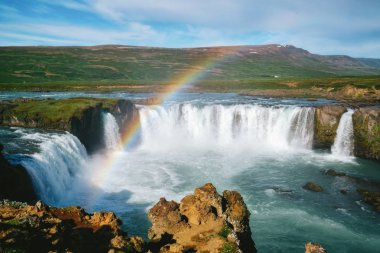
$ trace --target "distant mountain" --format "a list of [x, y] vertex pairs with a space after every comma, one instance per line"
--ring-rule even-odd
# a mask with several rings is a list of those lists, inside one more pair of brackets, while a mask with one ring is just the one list
[[326, 56], [314, 54], [300, 48], [288, 45], [234, 46], [173, 49], [167, 48], [139, 47], [120, 45], [100, 45], [102, 46], [68, 47], [0, 47], [0, 83], [64, 83], [109, 82], [127, 83], [138, 82], [165, 82], [177, 76], [190, 71], [205, 70], [204, 80], [252, 80], [277, 78], [281, 79], [349, 76], [380, 75], [380, 59], [353, 58], [348, 56]]
[[367, 65], [367, 66], [380, 69], [380, 59], [366, 58], [357, 58], [357, 60], [358, 60], [363, 64]]

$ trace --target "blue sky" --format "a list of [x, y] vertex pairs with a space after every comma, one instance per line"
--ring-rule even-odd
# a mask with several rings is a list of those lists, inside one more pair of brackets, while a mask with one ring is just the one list
[[224, 45], [291, 44], [319, 54], [344, 54], [357, 57], [367, 57], [380, 58], [380, 0], [216, 0], [50, 0], [0, 0], [0, 45], [79, 45], [122, 44], [148, 46], [177, 47], [215, 46]]

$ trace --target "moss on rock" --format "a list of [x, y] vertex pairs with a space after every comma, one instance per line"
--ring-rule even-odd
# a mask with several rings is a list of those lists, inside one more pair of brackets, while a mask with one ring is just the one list
[[355, 156], [372, 159], [380, 160], [380, 107], [364, 107], [364, 108], [357, 109], [353, 115], [354, 135], [354, 152]]
[[314, 148], [330, 149], [332, 145], [333, 145], [340, 119], [343, 113], [347, 111], [346, 107], [334, 105], [327, 105], [321, 106], [316, 108], [314, 122], [314, 139], [313, 144]]

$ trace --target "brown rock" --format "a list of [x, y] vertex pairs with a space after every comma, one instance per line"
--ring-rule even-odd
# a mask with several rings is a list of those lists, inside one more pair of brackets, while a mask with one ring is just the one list
[[308, 243], [305, 244], [305, 253], [327, 253], [327, 252], [320, 244], [308, 242]]
[[314, 125], [314, 137], [313, 146], [316, 148], [321, 148], [330, 149], [334, 141], [336, 135], [336, 131], [338, 127], [340, 119], [343, 113], [347, 111], [346, 107], [334, 105], [325, 105], [316, 108], [315, 112]]
[[122, 231], [120, 226], [121, 222], [113, 213], [103, 213], [87, 214], [82, 208], [76, 207], [56, 208], [50, 207], [39, 201], [33, 206], [18, 202], [2, 201], [0, 204], [0, 253], [8, 250], [20, 252], [109, 252], [142, 252], [143, 245], [142, 240], [129, 238]]
[[201, 187], [196, 189], [194, 193], [183, 198], [179, 204], [173, 201], [168, 201], [161, 199], [153, 208], [149, 210], [148, 216], [152, 223], [148, 236], [153, 242], [150, 246], [152, 252], [220, 252], [224, 249], [234, 249], [234, 252], [256, 252], [249, 225], [249, 212], [240, 193], [233, 191], [225, 191], [222, 196], [218, 194], [215, 187], [209, 183]]
[[318, 184], [313, 182], [310, 182], [306, 183], [303, 187], [304, 189], [316, 192], [322, 192], [323, 190], [323, 188]]
[[380, 212], [380, 192], [376, 192], [360, 189], [358, 189], [358, 191], [362, 196], [364, 201], [368, 204], [372, 206], [373, 206], [374, 210], [378, 212]]
[[364, 108], [357, 109], [353, 115], [354, 135], [354, 152], [355, 156], [373, 159], [380, 160], [380, 107], [364, 107]]

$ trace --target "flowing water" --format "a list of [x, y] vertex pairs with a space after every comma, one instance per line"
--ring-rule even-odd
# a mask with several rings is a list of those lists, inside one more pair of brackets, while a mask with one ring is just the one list
[[344, 157], [353, 155], [354, 146], [353, 137], [354, 132], [353, 129], [353, 125], [352, 116], [354, 112], [351, 108], [348, 111], [343, 114], [340, 120], [337, 130], [337, 134], [333, 145], [331, 150], [334, 155]]
[[[348, 111], [341, 120], [332, 154], [312, 150], [314, 106], [327, 101], [292, 100], [249, 98], [226, 94], [187, 94], [175, 98], [160, 106], [139, 106], [141, 122], [141, 144], [133, 150], [114, 150], [119, 138], [116, 122], [111, 114], [105, 114], [103, 118], [108, 151], [87, 157], [81, 145], [76, 138], [67, 133], [41, 132], [16, 128], [0, 128], [0, 134], [10, 161], [24, 164], [29, 171], [34, 170], [37, 176], [33, 178], [36, 182], [45, 175], [46, 184], [37, 191], [43, 199], [53, 205], [81, 205], [90, 210], [112, 210], [120, 216], [129, 234], [145, 235], [150, 225], [145, 213], [161, 196], [178, 201], [187, 194], [207, 182], [212, 182], [221, 193], [225, 189], [239, 190], [243, 196], [252, 214], [250, 222], [258, 252], [303, 252], [305, 241], [317, 241], [333, 252], [377, 252], [380, 247], [380, 216], [361, 201], [352, 182], [344, 178], [327, 176], [322, 172], [327, 169], [333, 169], [361, 178], [380, 181], [379, 163], [351, 157], [352, 136], [350, 128], [352, 111]], [[60, 164], [47, 166], [37, 162], [39, 156], [51, 161], [50, 153], [58, 157], [69, 156], [65, 162], [68, 169], [61, 169]], [[323, 194], [305, 191], [302, 187], [308, 181], [318, 182], [324, 189]], [[34, 141], [30, 134], [36, 134], [39, 141]], [[349, 191], [347, 195], [340, 194], [341, 190]], [[45, 187], [50, 194], [44, 194]], [[49, 174], [57, 174], [54, 178]], [[64, 145], [58, 140], [64, 140]]]

